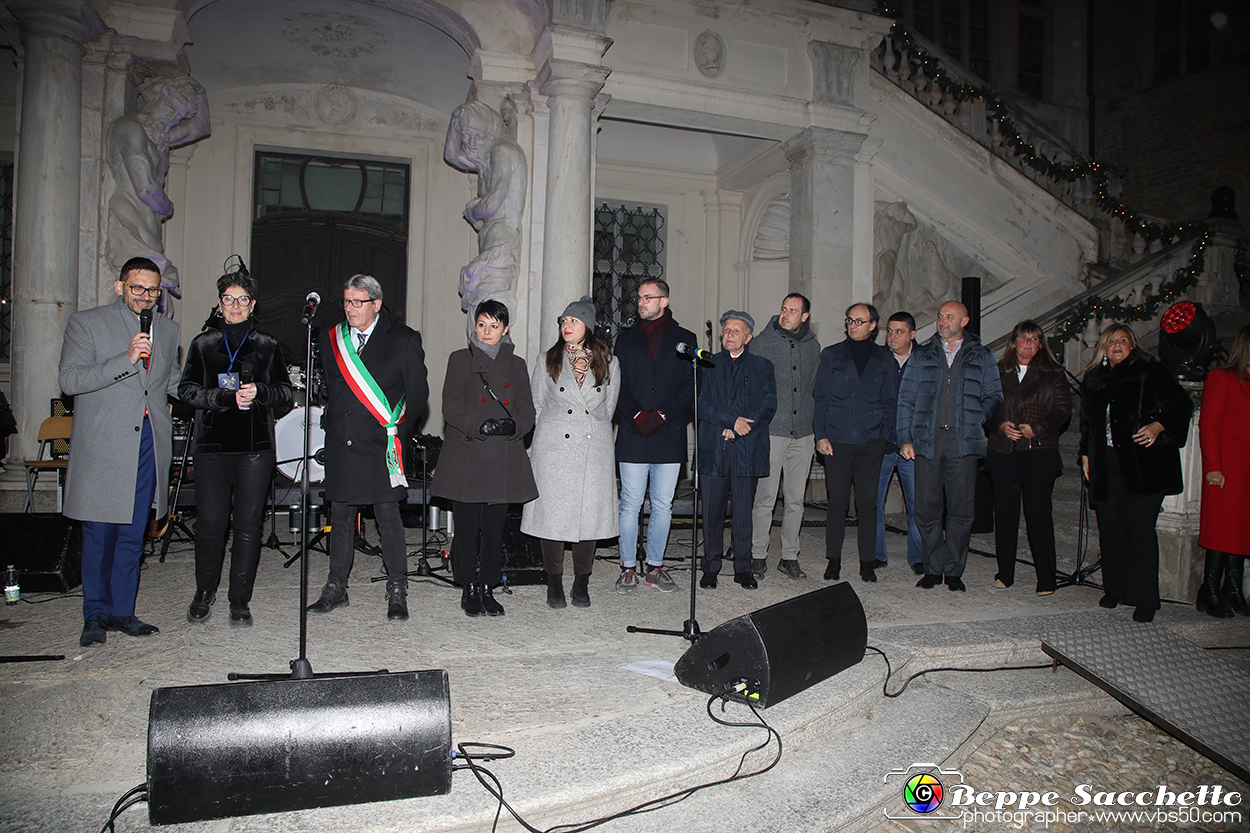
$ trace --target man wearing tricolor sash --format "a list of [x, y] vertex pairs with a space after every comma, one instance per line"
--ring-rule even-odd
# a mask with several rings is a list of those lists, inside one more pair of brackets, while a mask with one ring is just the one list
[[331, 502], [330, 570], [320, 598], [308, 608], [309, 612], [326, 613], [348, 603], [347, 584], [354, 558], [354, 517], [360, 505], [373, 505], [387, 574], [387, 619], [406, 620], [407, 559], [404, 532], [398, 504], [407, 497], [407, 482], [402, 453], [427, 402], [428, 386], [421, 336], [382, 310], [382, 289], [376, 278], [358, 274], [345, 282], [343, 304], [346, 320], [321, 332], [320, 349], [324, 364], [328, 400], [325, 413], [326, 499]]

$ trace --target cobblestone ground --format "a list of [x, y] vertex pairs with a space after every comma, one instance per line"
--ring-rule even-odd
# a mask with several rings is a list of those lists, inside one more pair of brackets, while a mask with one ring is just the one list
[[[1085, 714], [1021, 717], [988, 734], [959, 766], [963, 779], [977, 791], [1057, 791], [1062, 798], [1053, 808], [1058, 818], [1049, 821], [1035, 816], [995, 817], [943, 822], [926, 819], [887, 822], [875, 828], [874, 833], [941, 833], [947, 831], [1049, 830], [1061, 833], [1163, 831], [1250, 831], [1250, 786], [1189, 747], [1135, 715], [1116, 717]], [[1240, 802], [1228, 817], [1144, 819], [1145, 812], [1155, 812], [1155, 808], [1104, 808], [1078, 807], [1070, 802], [1073, 786], [1090, 783], [1093, 791], [1154, 791], [1160, 783], [1177, 793], [1220, 784], [1224, 791], [1240, 793]], [[1142, 813], [1135, 822], [1125, 817], [1095, 818], [1095, 812], [1114, 809]]]

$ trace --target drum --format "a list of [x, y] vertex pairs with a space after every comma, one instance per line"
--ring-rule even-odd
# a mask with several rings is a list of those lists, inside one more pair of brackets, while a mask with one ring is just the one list
[[[300, 482], [302, 477], [300, 465], [304, 446], [304, 407], [297, 407], [275, 423], [276, 454], [280, 473], [292, 481]], [[324, 458], [325, 432], [321, 424], [323, 412], [321, 407], [315, 406], [309, 409], [311, 414], [310, 441], [309, 449], [313, 458], [310, 462], [309, 473], [310, 483], [319, 483], [323, 481], [325, 473], [323, 465], [318, 461], [318, 457]]]

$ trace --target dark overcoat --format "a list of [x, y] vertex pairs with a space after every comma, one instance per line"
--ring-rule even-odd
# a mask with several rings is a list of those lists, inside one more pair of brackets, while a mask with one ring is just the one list
[[[326, 499], [357, 505], [403, 501], [406, 497], [406, 486], [391, 486], [386, 461], [387, 437], [385, 429], [351, 390], [335, 359], [331, 344], [332, 327], [321, 332], [320, 346], [328, 395], [324, 417], [325, 441]], [[427, 373], [420, 334], [381, 311], [375, 328], [359, 355], [392, 408], [406, 395], [406, 418], [399, 426], [399, 438], [405, 446], [413, 434], [428, 399]]]
[[815, 384], [813, 424], [815, 440], [827, 439], [834, 444], [864, 445], [889, 437], [893, 427], [897, 398], [894, 376], [897, 363], [889, 349], [881, 345], [873, 344], [863, 375], [859, 373], [851, 352], [848, 339], [825, 348], [821, 353]]
[[[535, 414], [526, 362], [514, 354], [513, 344], [502, 344], [495, 360], [474, 346], [456, 351], [449, 356], [442, 395], [445, 438], [431, 488], [433, 495], [464, 503], [521, 504], [534, 499], [539, 494], [522, 439], [534, 428]], [[487, 418], [502, 419], [509, 415], [517, 422], [513, 436], [481, 436], [479, 428]], [[491, 397], [483, 383], [483, 377], [503, 405]]]
[[1212, 371], [1205, 382], [1199, 419], [1200, 439], [1204, 474], [1215, 471], [1221, 472], [1225, 478], [1224, 486], [1218, 487], [1203, 483], [1199, 545], [1215, 550], [1240, 555], [1250, 555], [1250, 520], [1247, 516], [1250, 509], [1250, 381], [1237, 378], [1236, 369], [1226, 368]]
[[132, 365], [128, 356], [129, 342], [139, 330], [139, 318], [119, 296], [113, 304], [75, 312], [67, 323], [59, 367], [59, 383], [63, 393], [74, 396], [74, 410], [63, 512], [68, 518], [125, 525], [132, 521], [142, 424], [146, 408], [152, 434], [156, 468], [155, 506], [158, 518], [166, 513], [172, 446], [172, 424], [167, 397], [176, 396], [179, 377], [178, 350], [181, 329], [176, 321], [154, 314], [151, 333], [154, 348], [146, 371], [140, 361]]
[[749, 352], [749, 344], [736, 361], [724, 349], [711, 359], [712, 366], [703, 372], [698, 403], [699, 473], [725, 476], [725, 452], [728, 441], [721, 435], [724, 429], [732, 429], [739, 416], [754, 420], [750, 433], [735, 438], [737, 477], [765, 477], [770, 475], [770, 451], [769, 426], [777, 405], [774, 370], [771, 362]]
[[[1128, 358], [1113, 366], [1098, 366], [1087, 372], [1082, 384], [1080, 422], [1080, 455], [1089, 457], [1091, 502], [1104, 502], [1108, 496], [1107, 450], [1114, 450], [1128, 491], [1132, 495], [1179, 494], [1184, 487], [1179, 450], [1186, 442], [1193, 406], [1191, 398], [1161, 362], [1152, 359]], [[1165, 430], [1151, 446], [1143, 446], [1133, 441], [1132, 436], [1141, 426], [1155, 421], [1161, 422]], [[1108, 417], [1114, 449], [1108, 449], [1105, 438]]]
[[218, 388], [218, 374], [226, 373], [231, 366], [220, 316], [214, 315], [205, 324], [204, 330], [191, 341], [178, 390], [179, 399], [200, 411], [196, 416], [193, 444], [193, 453], [251, 453], [275, 450], [274, 420], [291, 409], [293, 392], [285, 362], [276, 339], [258, 329], [254, 318], [250, 319], [251, 327], [234, 357], [233, 370], [256, 385], [256, 396], [249, 410], [239, 410], [234, 390]]
[[[614, 345], [614, 353], [620, 364], [621, 390], [617, 405], [618, 422], [615, 449], [617, 462], [642, 463], [685, 463], [688, 457], [686, 428], [695, 393], [693, 371], [689, 360], [676, 352], [676, 344], [683, 343], [697, 346], [695, 335], [671, 320], [661, 339], [657, 358], [651, 358], [646, 337], [638, 324], [620, 333]], [[635, 431], [634, 414], [655, 410], [665, 413], [666, 421], [655, 436], [645, 437]]]

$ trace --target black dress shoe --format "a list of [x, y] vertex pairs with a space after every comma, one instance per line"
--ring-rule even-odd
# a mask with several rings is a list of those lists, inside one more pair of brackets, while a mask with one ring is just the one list
[[875, 582], [878, 580], [873, 565], [879, 562], [861, 562], [860, 571], [860, 576], [863, 581], [868, 582]]
[[839, 580], [841, 563], [839, 559], [829, 559], [823, 576], [825, 580]]
[[493, 617], [505, 615], [505, 611], [502, 605], [493, 597], [493, 589], [488, 586], [483, 586], [481, 596], [482, 604], [486, 614]]
[[1120, 596], [1109, 593], [1105, 593], [1103, 597], [1099, 601], [1099, 606], [1106, 609], [1114, 609], [1119, 605]]
[[915, 575], [924, 575], [924, 569], [922, 563], [916, 563], [910, 565]]
[[766, 559], [757, 559], [753, 558], [751, 562], [751, 573], [758, 579], [763, 577], [767, 571], [767, 563]]
[[482, 586], [475, 583], [470, 583], [465, 589], [462, 596], [462, 608], [468, 617], [479, 617], [487, 614], [483, 603]]
[[734, 581], [745, 589], [758, 589], [758, 583], [750, 570], [741, 572], [735, 572], [734, 577]]
[[96, 645], [105, 644], [107, 638], [106, 631], [107, 629], [105, 620], [95, 618], [85, 620], [80, 640], [80, 646], [85, 647]]
[[230, 601], [230, 621], [229, 623], [231, 627], [250, 627], [254, 624], [248, 601]]
[[398, 582], [389, 582], [386, 589], [386, 596], [388, 604], [387, 615], [388, 620], [397, 621], [407, 621], [409, 616], [406, 600], [406, 586]]
[[884, 568], [888, 566], [888, 561], [883, 560], [879, 559], [875, 559], [872, 563], [874, 570]]
[[966, 587], [961, 577], [949, 576], [951, 577], [946, 577], [945, 582], [948, 590], [954, 592], [966, 592]]
[[349, 606], [349, 600], [346, 587], [335, 582], [327, 582], [322, 591], [319, 599], [307, 607], [307, 612], [322, 614], [327, 613], [339, 606]]
[[942, 583], [942, 576], [938, 575], [926, 574], [917, 582], [916, 587], [926, 589], [931, 589]]
[[127, 617], [110, 617], [107, 623], [107, 630], [121, 632], [134, 637], [151, 635], [159, 633], [159, 629], [155, 626], [143, 622], [136, 617], [132, 615]]
[[715, 589], [718, 585], [718, 581], [717, 574], [703, 572], [699, 584], [700, 587], [706, 589]]
[[1152, 622], [1158, 608], [1139, 606], [1136, 607], [1132, 616], [1133, 621], [1145, 623]]
[[211, 616], [211, 607], [215, 601], [215, 591], [209, 591], [197, 590], [187, 610], [187, 621], [191, 623], [203, 623]]

